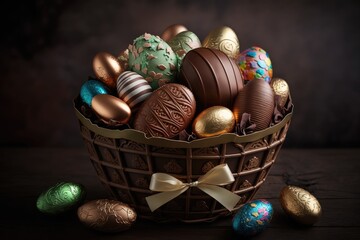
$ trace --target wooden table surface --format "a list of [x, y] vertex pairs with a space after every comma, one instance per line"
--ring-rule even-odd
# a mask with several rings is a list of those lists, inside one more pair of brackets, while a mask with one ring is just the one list
[[[160, 224], [139, 219], [130, 230], [116, 234], [104, 234], [87, 229], [78, 221], [75, 212], [59, 217], [49, 217], [38, 212], [35, 205], [38, 195], [50, 186], [61, 181], [71, 181], [83, 184], [88, 189], [87, 201], [107, 197], [107, 194], [98, 180], [89, 160], [85, 149], [2, 148], [0, 152], [0, 239], [119, 239], [123, 240], [132, 239], [175, 239], [198, 239], [241, 239], [233, 233], [231, 226], [231, 217], [220, 219], [211, 223], [186, 224], [182, 223]], [[273, 204], [274, 214], [272, 221], [268, 229], [252, 239], [280, 240], [329, 239], [347, 240], [352, 239], [360, 239], [360, 149], [282, 149], [266, 181], [254, 198], [265, 198]], [[319, 222], [311, 227], [303, 227], [293, 222], [286, 216], [281, 208], [278, 197], [281, 190], [287, 183], [305, 188], [318, 198], [323, 210], [323, 214]]]

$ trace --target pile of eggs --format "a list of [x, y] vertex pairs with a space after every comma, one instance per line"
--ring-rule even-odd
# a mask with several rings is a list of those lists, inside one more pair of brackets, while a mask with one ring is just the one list
[[148, 136], [170, 138], [177, 137], [183, 130], [189, 130], [199, 138], [211, 137], [226, 133], [234, 132], [235, 126], [241, 122], [244, 114], [250, 115], [256, 131], [270, 127], [276, 103], [282, 107], [286, 104], [289, 94], [289, 89], [285, 80], [278, 78], [272, 78], [273, 70], [270, 58], [266, 51], [258, 47], [252, 47], [241, 52], [238, 38], [235, 32], [229, 27], [221, 27], [211, 31], [201, 44], [197, 35], [181, 25], [171, 25], [159, 36], [146, 33], [137, 38], [117, 57], [105, 52], [98, 53], [93, 60], [93, 68], [96, 78], [85, 81], [80, 90], [80, 98], [84, 105], [92, 110], [98, 118], [109, 127], [117, 127], [126, 124], [132, 128], [143, 132]]

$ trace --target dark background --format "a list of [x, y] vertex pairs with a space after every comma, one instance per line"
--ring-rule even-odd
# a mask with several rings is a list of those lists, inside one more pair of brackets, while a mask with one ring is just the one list
[[290, 147], [359, 147], [360, 119], [360, 81], [359, 77], [360, 63], [360, 26], [360, 3], [355, 1], [238, 1], [234, 0], [208, 1], [173, 0], [167, 1], [56, 1], [12, 1], [2, 8], [1, 24], [0, 87], [0, 117], [1, 135], [0, 146], [51, 147], [77, 147], [82, 145], [77, 122], [72, 106], [72, 100], [78, 93], [81, 85], [92, 73], [92, 59], [97, 52], [104, 51], [117, 55], [131, 43], [133, 39], [145, 32], [159, 35], [169, 25], [180, 22], [202, 39], [213, 29], [222, 25], [230, 26], [237, 34], [240, 40], [241, 51], [254, 45], [264, 48], [270, 55], [274, 69], [274, 76], [286, 79], [290, 87], [295, 107], [293, 119], [285, 146]]

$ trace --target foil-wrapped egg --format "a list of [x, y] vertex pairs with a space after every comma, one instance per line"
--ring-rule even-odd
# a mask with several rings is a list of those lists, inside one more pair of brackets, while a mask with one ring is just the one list
[[81, 100], [89, 106], [91, 106], [91, 103], [94, 96], [101, 94], [110, 94], [110, 90], [101, 82], [96, 80], [87, 80], [81, 87], [80, 92], [80, 96]]
[[270, 85], [272, 88], [275, 94], [275, 95], [279, 97], [279, 103], [280, 107], [283, 107], [286, 103], [288, 99], [289, 95], [289, 87], [287, 83], [284, 79], [278, 78], [272, 78]]
[[51, 187], [42, 193], [40, 195], [37, 200], [36, 205], [38, 210], [43, 213], [54, 215], [63, 213], [72, 209], [81, 204], [85, 198], [86, 194], [85, 188], [82, 185], [70, 182], [61, 182]]
[[247, 49], [239, 54], [238, 63], [243, 76], [244, 81], [250, 81], [254, 79], [262, 79], [266, 81], [266, 82], [270, 82], [273, 75], [273, 70], [271, 61], [269, 55], [266, 51], [259, 47], [252, 47]]
[[99, 200], [94, 200], [86, 203], [78, 208], [77, 214], [80, 221], [86, 226], [95, 230], [106, 232], [120, 232], [129, 229], [133, 225], [136, 220], [137, 216], [136, 212], [130, 207], [126, 204], [118, 201], [105, 199], [101, 199]]
[[160, 36], [165, 42], [169, 41], [178, 34], [184, 31], [185, 31], [189, 30], [184, 26], [180, 24], [175, 24], [168, 26], [163, 32]]
[[193, 132], [195, 133], [197, 137], [202, 138], [216, 136], [224, 133], [228, 133], [232, 131], [234, 127], [235, 123], [235, 119], [232, 111], [225, 107], [221, 106], [213, 106], [202, 111], [195, 119], [193, 123], [192, 128]]
[[230, 27], [224, 26], [223, 27], [217, 28], [210, 32], [204, 40], [202, 44], [203, 47], [217, 49], [227, 54], [229, 58], [235, 59], [237, 58], [239, 54], [240, 44], [238, 38], [236, 34]]
[[93, 62], [93, 69], [95, 74], [97, 78], [110, 88], [114, 89], [116, 86], [116, 82], [117, 78], [124, 70], [124, 69], [123, 65], [119, 62], [117, 58], [110, 54], [105, 52], [100, 52], [94, 57]]
[[129, 107], [125, 102], [118, 98], [111, 95], [105, 94], [100, 94], [102, 95], [97, 95], [93, 97], [91, 105], [92, 109], [103, 122], [110, 126], [118, 126], [124, 124], [128, 122], [131, 116], [131, 111]]
[[321, 206], [317, 199], [311, 194], [307, 191], [301, 188], [293, 186], [287, 186], [282, 189], [280, 196], [280, 202], [283, 209], [290, 217], [299, 223], [306, 225], [311, 225], [317, 222], [321, 216], [322, 213]]
[[235, 232], [240, 236], [247, 237], [255, 235], [261, 232], [266, 229], [270, 222], [272, 218], [273, 212], [273, 208], [271, 203], [263, 199], [254, 200], [244, 205], [240, 209], [236, 214], [233, 219], [232, 226]]

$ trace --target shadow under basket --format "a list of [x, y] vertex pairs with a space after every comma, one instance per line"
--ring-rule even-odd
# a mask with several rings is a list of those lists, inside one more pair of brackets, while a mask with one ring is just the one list
[[242, 197], [233, 211], [235, 211], [252, 199], [257, 191], [264, 182], [277, 156], [284, 141], [291, 121], [292, 111], [285, 116], [281, 122], [264, 130], [242, 136], [232, 133], [225, 134], [214, 137], [194, 140], [190, 142], [153, 137], [148, 139], [144, 133], [133, 129], [115, 130], [104, 128], [94, 124], [79, 111], [75, 108], [75, 112], [80, 124], [80, 130], [91, 161], [102, 184], [115, 199], [126, 203], [135, 208], [140, 217], [160, 222], [178, 221], [189, 222], [196, 222], [211, 221], [223, 216], [233, 214], [207, 194], [196, 188], [190, 188], [182, 194], [153, 212], [150, 211], [145, 198], [156, 193], [149, 190], [149, 185], [152, 174], [161, 172], [169, 174], [184, 182], [189, 183], [195, 181], [201, 176], [214, 167], [220, 164], [227, 163], [236, 181], [223, 187]]

